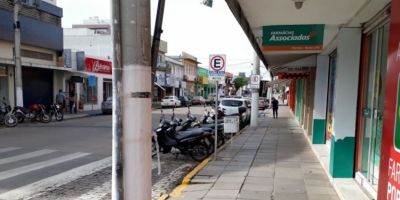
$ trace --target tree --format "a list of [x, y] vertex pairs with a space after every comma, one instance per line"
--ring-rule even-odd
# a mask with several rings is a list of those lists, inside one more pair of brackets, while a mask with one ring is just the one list
[[248, 81], [246, 77], [240, 77], [242, 76], [235, 78], [233, 81], [234, 86], [236, 90], [236, 92], [242, 87], [248, 84]]

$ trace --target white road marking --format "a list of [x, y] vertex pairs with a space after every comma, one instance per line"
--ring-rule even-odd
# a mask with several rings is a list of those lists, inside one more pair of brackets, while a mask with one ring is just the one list
[[107, 181], [103, 184], [97, 187], [96, 187], [85, 194], [82, 195], [75, 199], [78, 200], [97, 200], [101, 199], [107, 195], [107, 194], [111, 193], [111, 180], [109, 181]]
[[32, 195], [42, 192], [46, 190], [51, 190], [60, 186], [68, 183], [79, 178], [93, 173], [103, 169], [111, 166], [111, 157], [109, 157], [72, 169], [64, 172], [41, 180], [4, 193], [0, 194], [0, 199], [3, 200], [3, 199], [12, 200], [23, 199], [29, 197], [33, 197]]
[[9, 147], [5, 148], [1, 148], [0, 150], [0, 154], [1, 153], [17, 150], [22, 148], [19, 147]]
[[1, 159], [0, 160], [0, 165], [9, 163], [16, 162], [22, 160], [36, 157], [51, 153], [57, 151], [55, 150], [43, 149], [45, 150], [41, 150], [28, 153], [22, 154], [15, 156], [5, 158]]
[[29, 172], [47, 167], [61, 163], [71, 160], [83, 157], [89, 155], [89, 153], [74, 153], [68, 155], [40, 162], [35, 163], [21, 167], [1, 172], [0, 173], [0, 181], [3, 180]]

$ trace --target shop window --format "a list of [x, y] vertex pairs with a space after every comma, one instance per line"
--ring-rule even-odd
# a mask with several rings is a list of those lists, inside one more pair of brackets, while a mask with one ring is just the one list
[[96, 104], [98, 101], [97, 86], [98, 88], [97, 82], [98, 78], [94, 76], [88, 76], [90, 77], [86, 78], [86, 102]]

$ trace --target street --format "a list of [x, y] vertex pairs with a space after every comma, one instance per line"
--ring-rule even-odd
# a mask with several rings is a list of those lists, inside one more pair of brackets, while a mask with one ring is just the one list
[[[15, 128], [0, 128], [0, 199], [106, 199], [110, 199], [111, 175], [111, 115], [105, 116], [98, 116], [67, 120], [62, 122], [52, 122], [48, 124], [36, 123], [28, 123], [20, 124]], [[175, 155], [167, 154], [161, 156], [162, 172], [159, 176], [155, 157], [152, 164], [153, 197], [174, 187], [180, 180], [196, 163], [183, 155], [175, 159]], [[158, 125], [162, 110], [154, 110], [152, 122], [154, 128]], [[177, 117], [185, 119], [187, 108], [180, 108], [175, 111]], [[202, 107], [191, 108], [191, 112], [199, 117], [204, 112]], [[172, 109], [164, 109], [165, 117], [171, 117]]]

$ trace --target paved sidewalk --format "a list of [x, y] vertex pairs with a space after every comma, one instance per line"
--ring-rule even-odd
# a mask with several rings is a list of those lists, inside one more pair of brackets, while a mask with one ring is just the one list
[[168, 199], [184, 199], [188, 200], [195, 199], [229, 199], [298, 200], [334, 200], [339, 199], [326, 174], [312, 150], [300, 127], [296, 123], [287, 107], [280, 107], [280, 119], [274, 119], [270, 117], [261, 117], [258, 128], [247, 128], [245, 132], [234, 139], [233, 144], [227, 145], [225, 149], [219, 153], [216, 161], [212, 161], [205, 166], [192, 180], [188, 186], [183, 190], [181, 194]]
[[64, 112], [64, 119], [66, 120], [80, 118], [92, 116], [101, 115], [102, 113], [102, 111], [100, 110], [94, 110], [92, 111], [81, 111], [75, 114], [75, 113]]

